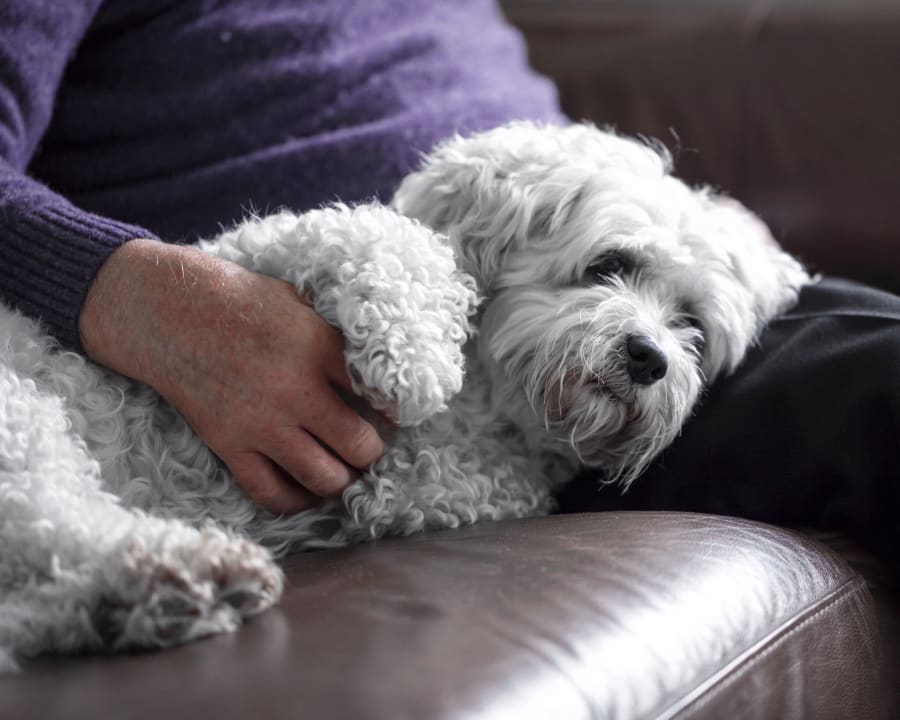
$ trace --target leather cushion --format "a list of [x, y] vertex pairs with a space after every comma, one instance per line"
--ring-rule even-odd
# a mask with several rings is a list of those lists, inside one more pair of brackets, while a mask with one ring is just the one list
[[236, 633], [166, 652], [119, 658], [50, 659], [33, 663], [21, 677], [0, 679], [0, 716], [23, 718], [243, 718], [247, 717], [386, 718], [490, 717], [743, 718], [769, 717], [866, 718], [876, 714], [878, 652], [870, 597], [860, 577], [823, 547], [801, 535], [752, 522], [692, 514], [615, 512], [500, 523], [294, 557], [287, 568], [290, 587], [281, 605]]

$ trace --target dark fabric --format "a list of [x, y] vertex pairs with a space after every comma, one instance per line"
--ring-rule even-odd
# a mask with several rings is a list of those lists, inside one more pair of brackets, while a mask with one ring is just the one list
[[507, 25], [491, 0], [424, 2], [417, 0], [78, 0], [8, 0], [0, 4], [0, 299], [40, 318], [67, 345], [77, 345], [77, 318], [89, 284], [104, 260], [123, 241], [138, 236], [180, 241], [211, 235], [253, 211], [264, 213], [285, 207], [301, 211], [339, 199], [348, 202], [390, 197], [397, 183], [435, 143], [455, 133], [487, 129], [517, 118], [563, 122], [553, 85], [529, 70], [521, 36]]
[[797, 307], [769, 327], [736, 373], [712, 386], [678, 439], [624, 495], [615, 487], [598, 488], [596, 474], [585, 474], [570, 485], [559, 497], [563, 512], [620, 509], [686, 510], [739, 516], [784, 525], [806, 525], [847, 532], [868, 549], [883, 557], [900, 576], [900, 483], [898, 479], [898, 450], [900, 446], [900, 297], [847, 281], [828, 278], [803, 290]]

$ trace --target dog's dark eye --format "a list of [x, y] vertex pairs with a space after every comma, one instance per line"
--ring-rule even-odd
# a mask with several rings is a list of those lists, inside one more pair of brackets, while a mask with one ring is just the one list
[[671, 322], [672, 327], [679, 329], [686, 329], [690, 328], [696, 331], [691, 341], [698, 351], [701, 351], [705, 343], [705, 335], [703, 326], [699, 319], [688, 311], [684, 311], [676, 315]]
[[703, 329], [702, 325], [697, 317], [689, 313], [681, 313], [672, 320], [672, 325], [677, 328], [686, 328], [691, 327], [703, 333]]
[[627, 270], [628, 264], [625, 258], [617, 252], [600, 258], [589, 265], [586, 269], [584, 275], [585, 282], [601, 282], [613, 276], [620, 275]]

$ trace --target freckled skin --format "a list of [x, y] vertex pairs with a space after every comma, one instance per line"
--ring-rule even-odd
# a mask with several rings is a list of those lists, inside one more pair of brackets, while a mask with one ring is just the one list
[[94, 361], [152, 386], [175, 408], [229, 468], [240, 485], [256, 502], [276, 512], [295, 512], [312, 506], [319, 497], [338, 495], [356, 477], [355, 468], [369, 466], [384, 449], [375, 429], [342, 401], [334, 388], [351, 388], [344, 365], [342, 336], [302, 301], [289, 283], [249, 271], [196, 250], [147, 240], [135, 240], [120, 247], [103, 267], [90, 292], [81, 319], [82, 341]]

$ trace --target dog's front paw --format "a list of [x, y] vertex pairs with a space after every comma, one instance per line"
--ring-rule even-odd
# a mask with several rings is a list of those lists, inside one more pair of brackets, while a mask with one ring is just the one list
[[315, 293], [315, 308], [342, 330], [346, 343], [346, 360], [355, 391], [367, 399], [374, 408], [385, 412], [402, 425], [415, 425], [445, 408], [449, 399], [461, 389], [464, 375], [463, 346], [472, 330], [469, 321], [478, 304], [474, 279], [457, 269], [455, 258], [444, 237], [384, 206], [370, 205], [340, 211], [328, 218], [333, 234], [337, 225], [343, 232], [343, 246], [349, 255], [336, 269], [334, 284]]
[[373, 203], [354, 207], [339, 205], [313, 210], [298, 216], [284, 212], [264, 218], [254, 218], [200, 247], [206, 251], [253, 270], [291, 282], [304, 297], [312, 298], [317, 313], [344, 333], [347, 348], [346, 357], [355, 392], [365, 397], [375, 409], [386, 412], [402, 425], [414, 425], [446, 407], [447, 400], [461, 389], [463, 373], [462, 347], [470, 332], [469, 320], [478, 303], [474, 278], [458, 270], [454, 254], [443, 236], [381, 204]]
[[199, 530], [172, 523], [165, 533], [152, 540], [137, 537], [104, 570], [104, 592], [97, 611], [96, 626], [106, 646], [115, 649], [169, 647], [213, 634], [234, 631], [244, 619], [268, 609], [279, 599], [283, 586], [283, 576], [267, 551], [250, 541], [232, 536], [213, 528]]
[[345, 356], [354, 387], [374, 407], [385, 412], [401, 425], [415, 425], [446, 408], [448, 400], [462, 389], [464, 373], [463, 346], [469, 333], [468, 312], [474, 305], [474, 286], [452, 272], [423, 272], [418, 278], [415, 271], [403, 270], [404, 280], [396, 286], [404, 294], [378, 297], [374, 289], [382, 283], [383, 275], [392, 272], [373, 265], [355, 279], [357, 293], [370, 298], [359, 305], [340, 308], [340, 323], [346, 338]]

